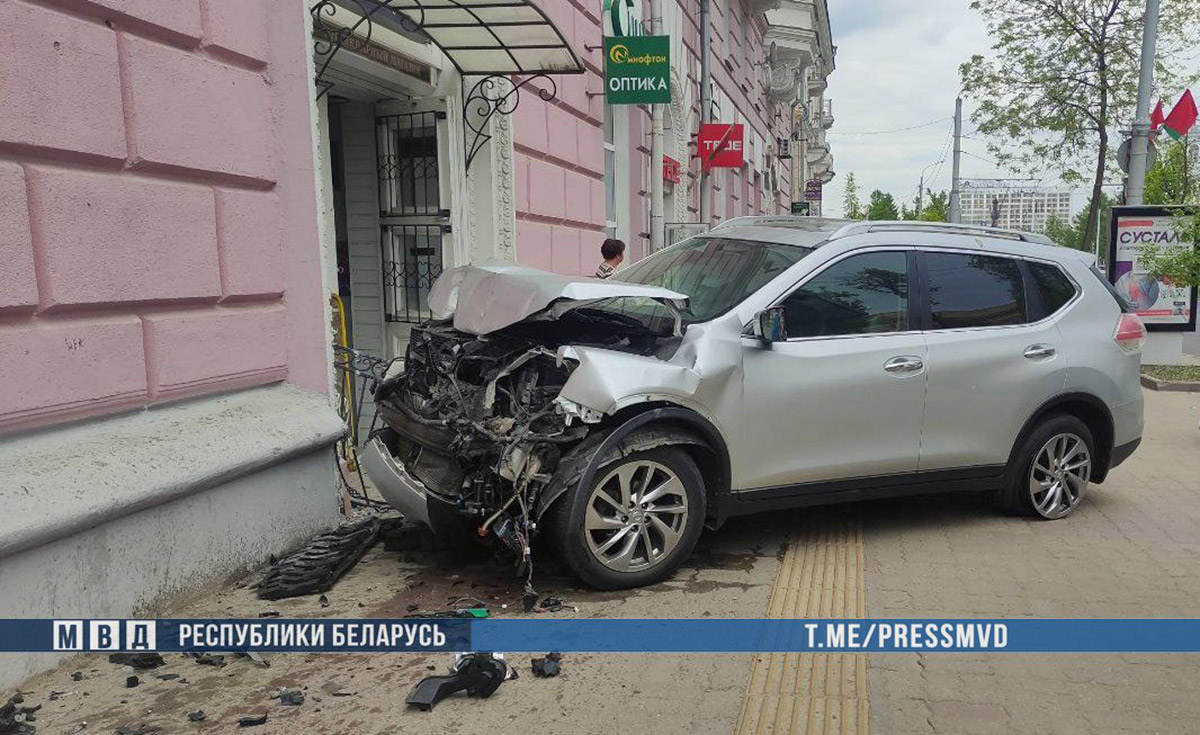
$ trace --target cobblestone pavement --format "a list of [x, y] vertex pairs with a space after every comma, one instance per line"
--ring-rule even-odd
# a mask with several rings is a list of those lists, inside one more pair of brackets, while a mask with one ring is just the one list
[[[80, 656], [22, 686], [29, 703], [40, 703], [38, 733], [85, 735], [141, 724], [161, 728], [149, 734], [231, 732], [242, 714], [269, 712], [268, 724], [247, 732], [321, 735], [502, 732], [653, 733], [1043, 733], [1196, 732], [1200, 721], [1200, 656], [1090, 655], [1073, 656], [908, 654], [763, 656], [741, 655], [565, 655], [563, 676], [548, 680], [531, 677], [528, 655], [511, 656], [522, 678], [507, 683], [488, 701], [455, 697], [428, 713], [408, 711], [402, 702], [416, 680], [449, 664], [448, 655], [272, 655], [269, 669], [240, 658], [217, 670], [174, 655], [133, 689], [124, 688], [127, 671], [99, 656]], [[550, 562], [539, 565], [539, 587], [579, 607], [555, 615], [597, 617], [852, 617], [1156, 617], [1195, 617], [1200, 593], [1200, 394], [1148, 394], [1146, 443], [1069, 520], [1046, 523], [1004, 516], [982, 497], [947, 495], [839, 506], [736, 520], [703, 540], [702, 548], [670, 582], [621, 594], [586, 591]], [[519, 615], [520, 586], [507, 566], [496, 563], [463, 565], [443, 555], [375, 549], [328, 594], [328, 607], [311, 597], [270, 603], [257, 601], [243, 580], [169, 612], [178, 617], [254, 617], [270, 611], [285, 617], [384, 617], [404, 615], [409, 605], [439, 609], [461, 595], [484, 599], [498, 615]], [[269, 694], [283, 686], [307, 688], [308, 700], [300, 707], [284, 707]], [[185, 720], [195, 708], [206, 711], [204, 724]], [[160, 680], [161, 673], [179, 674], [182, 679]]]

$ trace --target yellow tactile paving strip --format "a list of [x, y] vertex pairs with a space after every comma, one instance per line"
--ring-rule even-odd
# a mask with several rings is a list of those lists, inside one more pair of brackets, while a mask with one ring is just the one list
[[[755, 659], [736, 729], [737, 735], [828, 735], [869, 732], [867, 654], [760, 654]], [[822, 513], [818, 526], [804, 519], [792, 533], [772, 590], [767, 616], [773, 618], [865, 618], [864, 553], [862, 527], [854, 510], [848, 508], [843, 516]]]

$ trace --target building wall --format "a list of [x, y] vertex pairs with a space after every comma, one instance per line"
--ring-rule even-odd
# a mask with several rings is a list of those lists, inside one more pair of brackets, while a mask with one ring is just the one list
[[1043, 189], [986, 187], [982, 188], [966, 188], [961, 196], [963, 222], [971, 224], [991, 224], [993, 216], [993, 201], [998, 199], [1000, 204], [1000, 216], [995, 226], [1044, 234], [1048, 219], [1054, 217], [1063, 222], [1069, 222], [1071, 214], [1070, 206], [1071, 192], [1067, 189]]
[[[604, 27], [600, 0], [539, 0], [539, 5], [548, 13], [587, 65], [586, 75], [556, 75], [557, 95], [547, 102], [536, 94], [547, 85], [535, 81], [526, 90], [513, 116], [518, 260], [523, 264], [567, 274], [591, 274], [597, 265], [606, 223], [603, 45]], [[778, 175], [779, 191], [761, 191], [761, 183], [770, 179], [765, 153], [778, 137], [788, 137], [791, 126], [787, 106], [774, 106], [767, 100], [764, 71], [766, 23], [761, 13], [748, 14], [745, 0], [712, 3], [713, 76], [722, 112], [717, 121], [747, 123], [747, 166], [738, 171], [713, 172], [714, 221], [743, 214], [786, 212], [790, 206], [791, 164], [782, 160]], [[666, 1], [665, 28], [677, 30], [675, 68], [680, 71], [676, 92], [686, 120], [672, 120], [672, 130], [685, 144], [678, 146], [667, 140], [667, 154], [682, 158], [684, 175], [676, 195], [687, 199], [686, 219], [696, 221], [699, 209], [699, 162], [695, 157], [694, 137], [699, 125], [700, 30], [698, 0]], [[613, 110], [618, 150], [617, 184], [618, 233], [628, 240], [630, 259], [642, 258], [649, 250], [649, 200], [650, 172], [651, 123], [648, 108], [632, 106]], [[761, 141], [752, 151], [751, 140]]]
[[[585, 46], [602, 44], [599, 0], [542, 0], [541, 5], [584, 61], [588, 70], [584, 75], [556, 75], [557, 94], [551, 101], [543, 101], [534, 89], [525, 91], [513, 119], [515, 209], [517, 220], [517, 260], [523, 264], [563, 273], [576, 274], [595, 269], [594, 257], [582, 257], [585, 246], [589, 253], [598, 252], [605, 224], [603, 97], [594, 95], [602, 91], [602, 51], [588, 51]], [[538, 91], [549, 85], [536, 82]]]
[[0, 394], [0, 434], [224, 390], [285, 380], [322, 392], [328, 391], [325, 279], [317, 226], [309, 43], [303, 15], [290, 3], [242, 0], [0, 0], [6, 23], [0, 31], [0, 61], [9, 90], [0, 119], [0, 323], [0, 372], [7, 382]]
[[[715, 85], [714, 99], [719, 108], [713, 115], [716, 122], [745, 122], [747, 129], [747, 165], [741, 169], [713, 171], [713, 224], [725, 218], [761, 213], [780, 214], [790, 211], [791, 161], [778, 161], [778, 190], [765, 191], [754, 181], [763, 181], [771, 174], [767, 150], [773, 150], [776, 138], [791, 136], [790, 105], [774, 105], [767, 98], [765, 73], [768, 44], [763, 41], [768, 26], [762, 12], [750, 13], [747, 0], [711, 3], [712, 74]], [[688, 50], [688, 85], [697, 91], [691, 110], [694, 130], [698, 129], [700, 110], [699, 102], [700, 56], [699, 0], [678, 0], [686, 16], [684, 43]], [[689, 174], [699, 177], [699, 160], [693, 159]], [[688, 211], [698, 214], [698, 182], [694, 188], [697, 198]]]

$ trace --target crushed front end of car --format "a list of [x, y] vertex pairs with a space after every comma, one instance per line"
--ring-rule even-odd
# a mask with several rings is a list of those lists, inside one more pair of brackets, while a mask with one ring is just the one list
[[[579, 451], [604, 418], [603, 414], [560, 396], [578, 364], [576, 349], [582, 346], [610, 350], [656, 362], [679, 347], [679, 308], [686, 304], [685, 297], [665, 289], [591, 280], [570, 279], [519, 267], [465, 267], [444, 274], [429, 296], [434, 319], [412, 330], [402, 373], [380, 383], [375, 395], [376, 410], [385, 427], [372, 436], [363, 454], [363, 465], [380, 494], [410, 520], [426, 524], [450, 544], [490, 543], [513, 554], [522, 573], [531, 575], [530, 543], [554, 486], [563, 486], [572, 470], [564, 458]], [[662, 306], [669, 316], [655, 329], [618, 313], [594, 308], [620, 298], [644, 299]]]

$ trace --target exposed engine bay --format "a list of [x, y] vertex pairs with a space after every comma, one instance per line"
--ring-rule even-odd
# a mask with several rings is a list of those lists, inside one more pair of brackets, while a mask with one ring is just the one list
[[604, 417], [596, 412], [580, 416], [557, 399], [578, 363], [561, 355], [560, 346], [591, 346], [646, 356], [666, 357], [680, 342], [671, 329], [657, 331], [618, 312], [579, 308], [552, 320], [522, 321], [481, 337], [459, 331], [448, 321], [429, 322], [412, 330], [403, 374], [382, 383], [375, 394], [378, 413], [387, 427], [379, 436], [392, 456], [429, 492], [429, 525], [449, 536], [455, 525], [514, 554], [521, 574], [531, 577], [530, 541], [537, 530], [538, 498], [552, 481], [564, 455], [595, 431]]

